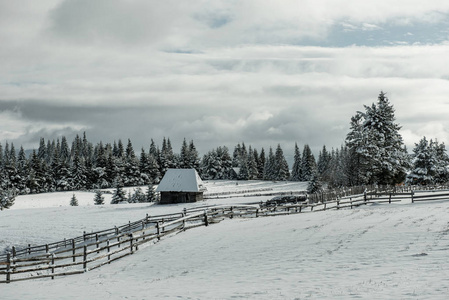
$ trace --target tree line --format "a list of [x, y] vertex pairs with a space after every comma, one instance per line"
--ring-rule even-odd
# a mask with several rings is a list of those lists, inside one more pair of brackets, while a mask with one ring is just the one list
[[193, 141], [188, 142], [184, 139], [179, 153], [174, 152], [169, 138], [163, 138], [161, 148], [151, 139], [149, 149], [141, 149], [140, 155], [136, 154], [129, 138], [126, 145], [120, 140], [105, 144], [101, 141], [95, 145], [87, 139], [85, 132], [81, 138], [78, 134], [70, 145], [64, 136], [59, 139], [46, 141], [41, 137], [38, 149], [27, 156], [22, 146], [17, 152], [13, 143], [0, 144], [0, 207], [4, 207], [17, 194], [22, 194], [129, 186], [139, 186], [159, 183], [168, 168], [195, 168], [203, 180], [221, 179], [287, 181], [310, 181], [310, 192], [320, 189], [323, 183], [331, 187], [355, 186], [370, 184], [379, 184], [392, 185], [400, 183], [417, 184], [430, 184], [447, 182], [449, 178], [448, 166], [449, 160], [444, 144], [434, 140], [427, 141], [426, 137], [416, 144], [412, 154], [408, 153], [401, 136], [399, 132], [401, 128], [396, 121], [394, 108], [385, 93], [380, 92], [376, 102], [365, 106], [350, 119], [350, 129], [341, 147], [329, 150], [324, 145], [316, 160], [309, 146], [305, 144], [302, 150], [295, 143], [293, 166], [289, 168], [280, 144], [274, 149], [270, 146], [266, 154], [264, 147], [258, 150], [242, 142], [235, 146], [231, 155], [230, 150], [224, 145], [206, 152], [201, 159]]

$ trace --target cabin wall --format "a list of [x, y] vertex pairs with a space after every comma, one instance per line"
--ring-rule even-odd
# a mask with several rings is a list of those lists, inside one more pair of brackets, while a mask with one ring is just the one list
[[161, 192], [160, 203], [163, 204], [183, 203], [187, 203], [201, 201], [203, 200], [203, 193], [187, 192]]

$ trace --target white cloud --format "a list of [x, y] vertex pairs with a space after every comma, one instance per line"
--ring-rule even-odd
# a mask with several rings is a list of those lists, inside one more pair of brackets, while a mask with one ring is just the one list
[[[63, 122], [56, 116], [34, 112], [17, 116], [5, 108], [2, 113], [6, 121], [0, 140], [31, 134], [28, 126], [36, 124], [38, 130], [50, 128], [55, 131], [68, 127], [75, 129], [87, 128], [108, 135], [106, 128], [113, 125], [109, 109], [114, 107], [114, 118], [123, 110], [119, 134], [139, 136], [139, 128], [145, 128], [145, 138], [166, 136], [177, 137], [189, 136], [207, 143], [248, 141], [272, 144], [295, 141], [319, 145], [339, 146], [343, 140], [351, 116], [364, 105], [375, 101], [380, 90], [387, 91], [397, 110], [397, 115], [409, 142], [420, 135], [448, 138], [442, 129], [449, 126], [441, 112], [447, 111], [449, 44], [381, 47], [357, 47], [335, 48], [294, 46], [309, 39], [325, 40], [332, 26], [339, 25], [349, 30], [383, 30], [385, 23], [400, 22], [404, 25], [422, 22], [440, 22], [449, 11], [449, 1], [431, 1], [377, 1], [271, 1], [211, 1], [201, 0], [183, 1], [68, 0], [56, 1], [1, 2], [0, 9], [0, 38], [8, 43], [0, 44], [0, 101], [22, 101], [46, 106], [66, 116], [65, 106], [75, 114], [74, 108], [89, 108]], [[430, 119], [436, 126], [424, 126]]]

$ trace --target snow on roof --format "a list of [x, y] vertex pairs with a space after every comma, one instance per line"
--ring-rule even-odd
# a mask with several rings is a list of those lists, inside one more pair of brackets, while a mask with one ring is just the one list
[[158, 192], [203, 192], [207, 190], [198, 174], [195, 169], [168, 169], [158, 186], [156, 190]]

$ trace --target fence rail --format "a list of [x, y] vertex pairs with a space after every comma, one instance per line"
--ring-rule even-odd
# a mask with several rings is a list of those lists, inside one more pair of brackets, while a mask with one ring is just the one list
[[233, 205], [225, 205], [205, 206], [189, 209], [185, 209], [180, 213], [152, 216], [147, 214], [145, 218], [121, 226], [90, 233], [84, 232], [82, 236], [44, 245], [30, 246], [20, 249], [12, 247], [11, 251], [0, 256], [0, 278], [0, 283], [5, 283], [42, 278], [53, 278], [60, 276], [79, 274], [97, 268], [134, 253], [143, 245], [157, 242], [167, 235], [171, 235], [200, 226], [205, 226], [225, 220], [239, 217], [252, 218], [300, 213], [336, 209], [351, 208], [372, 203], [391, 203], [409, 200], [413, 203], [418, 201], [449, 200], [449, 194], [447, 190], [436, 192], [412, 190], [408, 193], [404, 190], [381, 192], [377, 190], [369, 192], [366, 190], [362, 193], [354, 188], [354, 194], [340, 194], [333, 192], [334, 197], [319, 195], [313, 195], [309, 197], [308, 201], [271, 206], [265, 202], [261, 202]]

